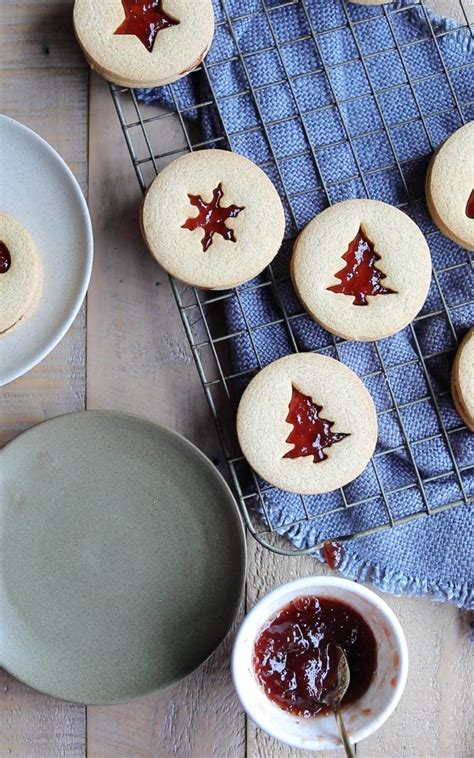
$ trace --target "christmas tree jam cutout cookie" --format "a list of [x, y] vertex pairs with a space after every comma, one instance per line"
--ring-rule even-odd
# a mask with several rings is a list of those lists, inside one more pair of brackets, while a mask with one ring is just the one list
[[221, 201], [224, 195], [221, 182], [213, 191], [212, 196], [212, 200], [208, 202], [199, 195], [188, 195], [191, 205], [197, 208], [199, 212], [197, 216], [187, 219], [182, 228], [192, 231], [196, 229], [204, 229], [204, 234], [201, 240], [202, 247], [205, 252], [212, 243], [214, 234], [218, 234], [226, 240], [236, 242], [236, 240], [233, 229], [226, 226], [227, 219], [236, 217], [245, 208], [232, 205], [225, 207], [221, 207]]
[[285, 454], [283, 458], [296, 458], [306, 456], [313, 456], [314, 463], [320, 462], [327, 459], [326, 449], [346, 438], [349, 434], [333, 432], [334, 422], [326, 419], [321, 415], [323, 408], [315, 403], [309, 396], [300, 391], [292, 384], [292, 395], [289, 406], [289, 410], [286, 420], [294, 428], [285, 441], [295, 446]]
[[431, 217], [442, 233], [455, 242], [469, 250], [474, 251], [474, 120], [459, 129], [450, 136], [432, 157], [427, 173], [425, 184], [426, 200]]
[[[404, 328], [419, 312], [427, 296], [431, 278], [431, 260], [428, 245], [420, 229], [405, 213], [383, 202], [371, 200], [347, 200], [325, 210], [309, 223], [297, 238], [291, 261], [291, 275], [295, 289], [302, 303], [311, 316], [327, 330], [346, 339], [365, 341], [385, 338]], [[359, 253], [361, 266], [356, 266]], [[341, 269], [341, 264], [345, 259], [347, 265]]]
[[120, 86], [136, 88], [161, 86], [172, 82], [184, 76], [198, 66], [206, 55], [211, 43], [214, 31], [214, 20], [212, 0], [201, 0], [192, 3], [187, 0], [146, 0], [139, 2], [132, 0], [75, 0], [73, 17], [75, 33], [89, 65], [106, 79]]
[[27, 231], [14, 219], [10, 216], [0, 212], [0, 336], [9, 334], [20, 325], [24, 323], [34, 310], [41, 296], [43, 281], [43, 269], [40, 256], [33, 241]]
[[474, 432], [474, 326], [468, 332], [458, 348], [453, 365], [451, 377], [451, 387], [453, 400], [458, 413], [468, 428]]
[[351, 242], [347, 251], [342, 257], [346, 263], [343, 269], [335, 274], [336, 278], [340, 279], [340, 283], [326, 288], [330, 291], [347, 295], [354, 297], [352, 304], [364, 306], [369, 304], [368, 296], [393, 294], [396, 292], [382, 285], [381, 280], [387, 277], [375, 264], [380, 260], [380, 256], [375, 252], [373, 244], [365, 235], [361, 226], [355, 238]]
[[115, 34], [130, 34], [134, 35], [139, 39], [149, 52], [152, 52], [157, 34], [162, 30], [176, 25], [180, 22], [173, 18], [163, 11], [162, 6], [162, 0], [150, 0], [147, 2], [137, 2], [137, 0], [122, 0], [125, 13], [125, 19], [121, 25], [116, 29]]
[[[334, 359], [311, 353], [301, 353], [284, 357], [268, 365], [257, 374], [247, 387], [240, 402], [237, 415], [237, 434], [243, 454], [257, 473], [269, 483], [284, 490], [304, 494], [319, 494], [339, 488], [356, 478], [365, 468], [373, 454], [377, 437], [377, 418], [373, 401], [363, 383], [349, 368]], [[322, 426], [322, 437], [318, 439], [317, 424], [299, 424], [297, 416], [301, 402], [306, 417], [316, 414]], [[301, 434], [301, 427], [306, 427], [307, 433]]]
[[249, 160], [231, 152], [219, 150], [204, 150], [187, 154], [170, 163], [157, 177], [147, 192], [142, 208], [141, 223], [144, 239], [151, 253], [166, 271], [183, 282], [206, 289], [227, 289], [243, 283], [257, 276], [272, 260], [278, 251], [283, 238], [285, 223], [283, 208], [277, 192], [265, 173]]

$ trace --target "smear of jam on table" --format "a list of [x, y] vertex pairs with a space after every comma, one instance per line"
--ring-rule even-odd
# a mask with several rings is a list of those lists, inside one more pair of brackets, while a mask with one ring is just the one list
[[347, 657], [350, 670], [350, 685], [343, 699], [343, 706], [352, 703], [361, 697], [369, 687], [377, 667], [377, 651], [375, 638], [369, 626], [359, 613], [342, 601], [331, 598], [319, 598], [315, 596], [304, 596], [295, 599], [283, 608], [261, 633], [255, 644], [253, 661], [256, 675], [268, 698], [281, 708], [298, 716], [307, 717], [330, 710], [321, 703], [322, 696], [335, 685], [340, 654], [335, 644], [341, 646]]
[[191, 205], [197, 207], [199, 211], [198, 216], [189, 218], [181, 227], [192, 231], [198, 228], [202, 228], [204, 232], [201, 242], [204, 251], [207, 251], [213, 241], [214, 234], [218, 234], [228, 241], [236, 242], [234, 231], [226, 226], [226, 221], [230, 218], [234, 218], [246, 208], [233, 205], [222, 208], [220, 204], [224, 194], [221, 182], [213, 191], [213, 196], [210, 202], [205, 201], [201, 195], [196, 195], [188, 194]]
[[302, 393], [293, 384], [292, 389], [292, 395], [289, 405], [289, 412], [286, 418], [287, 422], [293, 425], [293, 429], [285, 441], [295, 446], [282, 457], [287, 458], [295, 458], [305, 456], [312, 456], [315, 463], [325, 460], [327, 456], [324, 451], [335, 443], [340, 442], [349, 435], [345, 433], [336, 433], [331, 430], [335, 423], [321, 416], [322, 407], [314, 403], [310, 397]]
[[335, 274], [341, 283], [326, 288], [329, 291], [354, 296], [353, 305], [364, 306], [369, 304], [367, 297], [379, 295], [396, 294], [394, 290], [384, 287], [380, 282], [387, 277], [375, 264], [381, 259], [379, 254], [375, 251], [373, 243], [365, 236], [361, 226], [356, 236], [349, 245], [348, 249], [342, 257], [346, 263], [345, 267]]
[[470, 194], [469, 198], [466, 205], [466, 216], [471, 219], [474, 219], [474, 189], [473, 189]]
[[323, 545], [321, 552], [324, 560], [328, 567], [334, 570], [338, 569], [342, 562], [344, 555], [344, 550], [343, 546], [340, 542], [327, 540]]
[[125, 12], [125, 19], [121, 25], [116, 29], [115, 34], [120, 35], [134, 35], [139, 39], [149, 52], [152, 52], [158, 32], [169, 27], [179, 24], [177, 20], [168, 15], [162, 8], [162, 0], [152, 0], [137, 2], [137, 0], [122, 0], [123, 7]]
[[11, 257], [9, 249], [3, 241], [0, 241], [0, 274], [6, 273], [10, 269], [11, 263]]

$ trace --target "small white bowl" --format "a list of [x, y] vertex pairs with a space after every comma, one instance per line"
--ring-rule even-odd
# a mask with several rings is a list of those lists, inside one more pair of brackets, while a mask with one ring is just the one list
[[346, 603], [359, 612], [371, 628], [377, 642], [377, 667], [373, 680], [365, 694], [355, 702], [343, 709], [343, 716], [351, 741], [356, 743], [374, 733], [387, 719], [398, 704], [406, 683], [408, 666], [408, 654], [405, 636], [397, 619], [390, 607], [372, 591], [352, 581], [334, 577], [310, 576], [293, 581], [276, 588], [260, 600], [244, 619], [234, 644], [232, 659], [232, 672], [235, 688], [243, 707], [251, 719], [261, 728], [273, 737], [296, 748], [311, 750], [335, 749], [342, 746], [333, 714], [319, 715], [308, 718], [297, 717], [281, 709], [267, 697], [256, 677], [253, 665], [254, 644], [260, 632], [284, 606], [297, 597], [307, 595], [337, 599]]

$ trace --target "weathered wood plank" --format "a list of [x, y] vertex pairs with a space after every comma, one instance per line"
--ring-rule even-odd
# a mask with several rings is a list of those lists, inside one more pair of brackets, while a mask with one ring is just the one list
[[87, 755], [91, 758], [220, 758], [226, 757], [239, 758], [245, 756], [245, 717], [239, 710], [229, 677], [229, 660], [232, 635], [202, 668], [179, 685], [143, 701], [112, 707], [89, 707], [87, 727]]
[[[436, 603], [428, 599], [402, 597], [398, 598], [379, 592], [396, 613], [406, 634], [409, 650], [410, 663], [407, 687], [397, 710], [377, 733], [357, 746], [357, 755], [363, 758], [395, 757], [402, 754], [415, 758], [467, 758], [472, 755], [472, 726], [470, 716], [472, 705], [471, 685], [473, 674], [473, 655], [467, 616], [451, 605]], [[328, 573], [328, 568], [307, 557], [293, 558], [273, 556], [257, 545], [249, 543], [249, 555], [248, 608], [252, 607], [259, 598], [275, 586], [305, 575]], [[292, 750], [278, 743], [249, 722], [247, 734], [248, 758], [304, 758], [307, 752]], [[328, 758], [335, 753], [328, 751], [324, 756]]]
[[220, 451], [207, 405], [167, 277], [147, 251], [142, 240], [139, 227], [139, 209], [142, 198], [114, 109], [107, 85], [94, 75], [91, 80], [89, 205], [95, 233], [96, 259], [88, 298], [87, 375], [87, 404], [89, 408], [106, 407], [130, 411], [167, 424], [183, 433], [211, 455]]
[[85, 754], [85, 720], [84, 709], [79, 706], [52, 699], [25, 686], [2, 670], [0, 670], [0, 757], [11, 756], [15, 758], [83, 758]]
[[358, 746], [358, 755], [362, 758], [403, 755], [419, 758], [470, 758], [472, 754], [472, 688], [474, 655], [469, 637], [469, 626], [467, 616], [451, 605], [436, 603], [427, 599], [388, 596], [382, 595], [397, 615], [406, 634], [409, 652], [409, 671], [407, 685], [402, 699], [396, 711], [379, 731]]
[[63, 70], [54, 69], [25, 71], [21, 70], [8, 71], [0, 69], [0, 109], [2, 113], [13, 118], [30, 127], [52, 145], [64, 159], [75, 174], [84, 192], [87, 190], [88, 100], [88, 85], [89, 71], [71, 68]]
[[[3, 71], [0, 79], [2, 112], [26, 124], [46, 139], [61, 155], [72, 169], [84, 191], [87, 185], [87, 138], [88, 104], [87, 95], [88, 73], [79, 69], [65, 72], [15, 71], [10, 75]], [[19, 431], [44, 419], [64, 412], [83, 408], [85, 403], [85, 309], [83, 308], [69, 331], [61, 342], [45, 360], [32, 371], [0, 390], [0, 444], [4, 444]]]
[[[87, 401], [88, 408], [105, 407], [130, 411], [178, 429], [210, 455], [220, 454], [212, 422], [167, 278], [144, 248], [139, 231], [138, 212], [141, 196], [106, 84], [93, 76], [91, 91], [91, 121], [89, 199], [95, 234], [96, 260], [88, 301]], [[88, 755], [92, 758], [150, 758], [154, 756], [202, 757], [244, 756], [245, 720], [235, 700], [229, 672], [229, 639], [207, 664], [182, 684], [144, 701], [120, 706], [88, 708]]]
[[[28, 45], [20, 44], [23, 32], [17, 28], [11, 37], [8, 33], [0, 46], [0, 72], [1, 111], [31, 127], [55, 147], [70, 165], [85, 190], [87, 183], [87, 135], [88, 107], [87, 94], [88, 72], [80, 68], [66, 68], [66, 55], [63, 70], [30, 68], [37, 66], [36, 57], [28, 52]], [[53, 352], [31, 372], [0, 390], [0, 445], [5, 443], [23, 429], [49, 417], [69, 411], [83, 409], [85, 404], [85, 309], [83, 309], [66, 336]], [[22, 758], [81, 758], [85, 755], [85, 711], [83, 707], [57, 701], [35, 692], [14, 679], [4, 671], [0, 671], [0, 755]], [[10, 11], [15, 19], [26, 4], [9, 3], [0, 7], [1, 25]], [[18, 70], [18, 49], [24, 56], [24, 70]], [[7, 72], [4, 67], [10, 63], [17, 68]], [[48, 3], [43, 3], [43, 11], [47, 9]]]
[[74, 38], [72, 22], [72, 9], [74, 0], [25, 0], [21, 2], [14, 0], [2, 0], [0, 7], [0, 69], [11, 70], [40, 68], [42, 69], [80, 67], [86, 69], [87, 65]]

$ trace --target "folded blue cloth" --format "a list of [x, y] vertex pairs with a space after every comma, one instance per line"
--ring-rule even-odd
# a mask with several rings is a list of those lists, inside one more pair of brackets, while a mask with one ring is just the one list
[[[474, 118], [474, 41], [462, 22], [432, 17], [421, 4], [405, 1], [386, 6], [366, 7], [339, 0], [304, 0], [284, 3], [267, 0], [215, 0], [216, 36], [206, 61], [210, 81], [201, 71], [167, 88], [139, 91], [139, 98], [146, 103], [159, 102], [180, 108], [188, 118], [199, 118], [206, 139], [216, 139], [210, 147], [229, 147], [261, 165], [282, 195], [290, 239], [329, 202], [367, 196], [400, 206], [411, 214], [428, 238], [436, 274], [422, 314], [432, 314], [379, 344], [380, 355], [372, 344], [337, 341], [302, 312], [287, 275], [291, 241], [286, 244], [273, 265], [274, 275], [280, 280], [281, 303], [272, 286], [254, 287], [269, 280], [266, 273], [226, 301], [229, 332], [245, 331], [231, 340], [236, 372], [252, 371], [294, 350], [294, 346], [339, 358], [361, 376], [373, 397], [379, 414], [379, 436], [374, 464], [344, 490], [347, 503], [367, 502], [345, 509], [340, 491], [304, 499], [310, 520], [290, 525], [306, 516], [301, 498], [259, 482], [264, 491], [265, 512], [270, 523], [299, 547], [309, 547], [324, 539], [368, 529], [388, 520], [387, 505], [394, 519], [459, 500], [474, 496], [474, 436], [463, 427], [449, 395], [450, 373], [456, 342], [474, 322], [474, 277], [466, 252], [439, 233], [429, 217], [423, 198], [423, 179], [432, 151], [464, 122]], [[346, 576], [369, 581], [391, 593], [426, 594], [465, 607], [474, 607], [473, 576], [474, 525], [471, 506], [466, 505], [346, 544], [341, 570]], [[429, 383], [422, 370], [419, 348], [425, 357]], [[396, 413], [388, 383], [401, 409]], [[411, 455], [404, 444], [404, 430], [411, 444]], [[289, 325], [282, 317], [282, 304], [290, 317]], [[415, 464], [424, 483], [420, 492]], [[459, 470], [454, 469], [451, 451], [455, 454]], [[444, 421], [447, 437], [440, 426], [439, 414]], [[252, 330], [252, 340], [246, 332], [246, 322]]]

